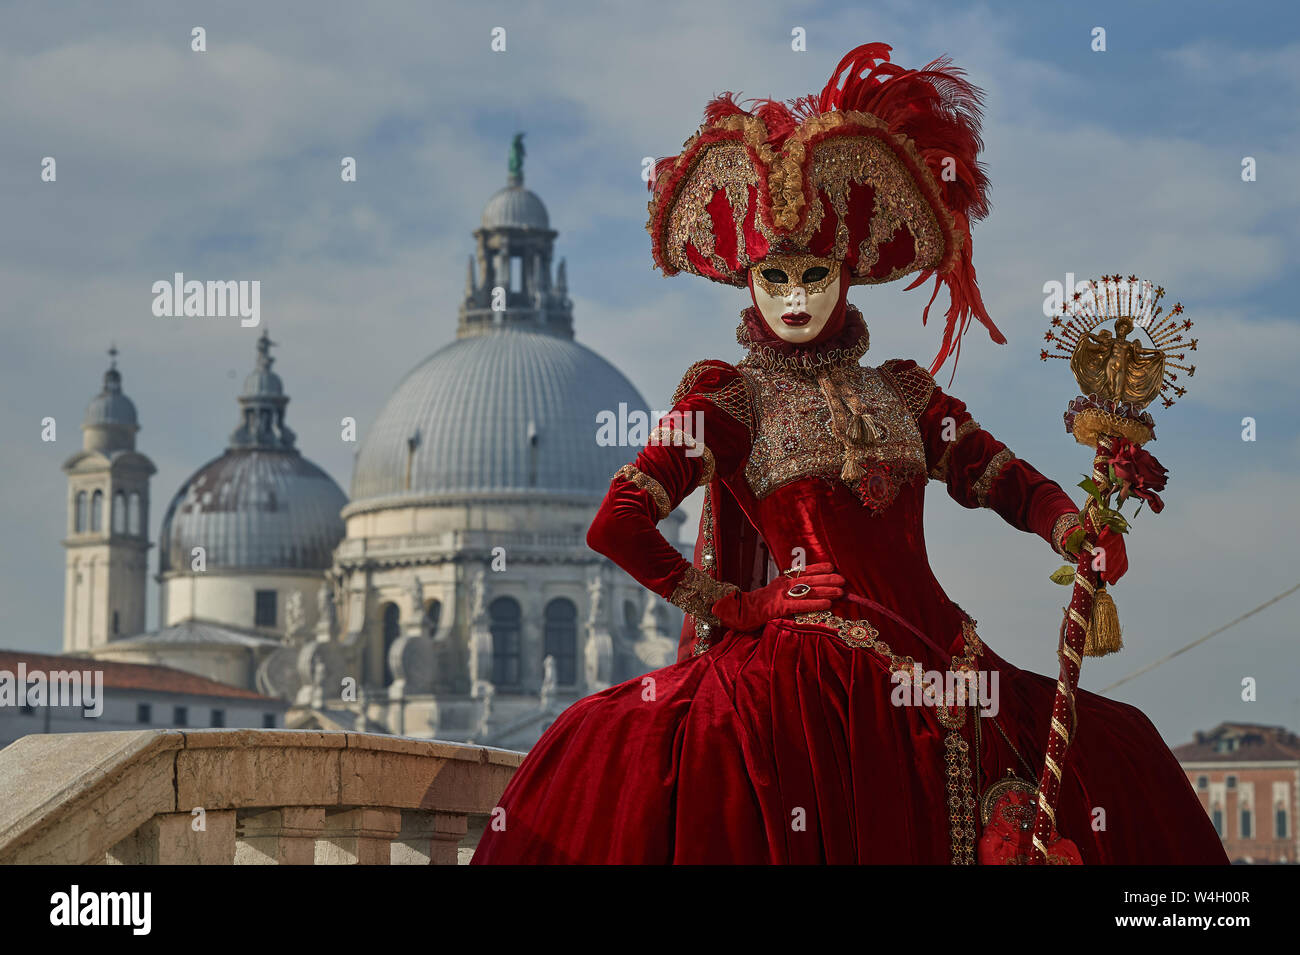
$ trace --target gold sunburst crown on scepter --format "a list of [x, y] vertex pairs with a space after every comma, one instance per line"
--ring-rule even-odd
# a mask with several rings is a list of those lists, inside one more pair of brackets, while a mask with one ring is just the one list
[[[1079, 443], [1094, 445], [1099, 426], [1141, 444], [1153, 437], [1153, 421], [1142, 410], [1159, 396], [1166, 408], [1187, 392], [1180, 383], [1180, 373], [1192, 378], [1196, 366], [1185, 364], [1188, 352], [1197, 350], [1198, 340], [1187, 336], [1194, 324], [1183, 316], [1182, 304], [1175, 304], [1166, 315], [1160, 302], [1166, 291], [1148, 280], [1116, 274], [1089, 281], [1062, 304], [1061, 314], [1053, 317], [1044, 338], [1053, 346], [1040, 352], [1040, 359], [1067, 358], [1084, 397], [1075, 412], [1090, 404], [1093, 412], [1073, 421], [1071, 429]], [[1128, 338], [1128, 334], [1140, 331], [1148, 336], [1150, 347], [1144, 346], [1138, 337]], [[1113, 331], [1099, 326], [1113, 324]]]

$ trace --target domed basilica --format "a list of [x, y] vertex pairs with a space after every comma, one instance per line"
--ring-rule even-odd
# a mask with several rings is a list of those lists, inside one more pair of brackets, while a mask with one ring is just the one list
[[[565, 706], [582, 696], [673, 661], [681, 613], [585, 546], [585, 533], [615, 471], [637, 451], [596, 442], [598, 414], [647, 407], [631, 382], [599, 355], [575, 341], [564, 263], [553, 264], [554, 232], [544, 203], [523, 184], [521, 138], [515, 137], [506, 186], [489, 199], [477, 231], [455, 338], [403, 377], [373, 422], [361, 422], [350, 496], [299, 451], [286, 419], [288, 399], [264, 332], [256, 346], [256, 365], [238, 397], [238, 422], [224, 452], [197, 470], [173, 496], [162, 521], [159, 546], [160, 628], [144, 633], [149, 481], [154, 465], [134, 447], [139, 422], [114, 361], [83, 422], [83, 449], [64, 465], [69, 478], [65, 650], [119, 661], [160, 663], [291, 700], [289, 726], [358, 729], [527, 749]], [[662, 527], [676, 541], [684, 518], [678, 511]]]

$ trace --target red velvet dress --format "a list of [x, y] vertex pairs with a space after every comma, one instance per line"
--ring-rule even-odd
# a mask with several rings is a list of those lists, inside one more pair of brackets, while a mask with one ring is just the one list
[[[981, 642], [973, 621], [945, 594], [928, 563], [921, 517], [927, 479], [941, 480], [963, 506], [990, 508], [1014, 527], [1052, 540], [1076, 509], [1065, 493], [989, 435], [914, 362], [891, 361], [876, 369], [858, 364], [864, 346], [823, 354], [808, 368], [756, 350], [739, 366], [701, 361], [686, 373], [661, 437], [617, 475], [587, 539], [646, 586], [689, 611], [677, 663], [585, 698], [565, 710], [531, 750], [501, 798], [502, 816], [483, 835], [473, 863], [972, 863], [983, 827], [979, 797], [1009, 772], [1034, 782], [1042, 764], [1055, 681], [1009, 665]], [[1077, 844], [1085, 863], [1225, 863], [1220, 841], [1180, 767], [1148, 719], [1134, 707], [1079, 691], [1076, 727], [1057, 813], [1058, 831]], [[872, 607], [846, 601], [828, 611], [772, 621], [760, 632], [735, 632], [708, 625], [712, 604], [733, 587], [755, 590], [780, 568], [828, 561]], [[922, 706], [896, 673], [913, 674], [922, 671], [982, 671], [996, 706]], [[709, 487], [694, 564], [685, 562], [654, 525], [701, 483]], [[849, 438], [855, 415], [868, 424], [867, 437]]]

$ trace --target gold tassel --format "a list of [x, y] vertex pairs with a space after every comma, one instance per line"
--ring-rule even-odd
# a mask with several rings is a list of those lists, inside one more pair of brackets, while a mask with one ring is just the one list
[[861, 444], [863, 439], [863, 422], [860, 416], [854, 415], [850, 415], [847, 431], [847, 436], [850, 441], [856, 444]]
[[847, 452], [841, 474], [841, 479], [847, 482], [856, 482], [864, 476], [865, 472], [859, 464], [857, 459], [857, 455], [851, 452]]
[[1083, 652], [1085, 656], [1098, 657], [1117, 652], [1123, 648], [1121, 629], [1115, 603], [1104, 587], [1098, 587], [1095, 594], [1090, 622], [1087, 630]]

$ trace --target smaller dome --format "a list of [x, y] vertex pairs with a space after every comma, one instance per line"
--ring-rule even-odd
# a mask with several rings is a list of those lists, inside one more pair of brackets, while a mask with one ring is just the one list
[[283, 394], [283, 385], [279, 376], [268, 369], [257, 368], [245, 378], [243, 393], [246, 396], [270, 396]]
[[549, 229], [549, 215], [543, 202], [537, 195], [521, 185], [508, 185], [490, 198], [484, 209], [481, 222], [483, 229], [510, 228], [527, 228], [545, 230]]
[[[120, 391], [120, 376], [118, 390], [111, 391], [107, 388], [92, 399], [87, 408], [83, 421], [83, 427], [120, 426], [132, 428], [138, 427], [137, 411], [132, 401]], [[116, 371], [108, 373], [116, 376]]]
[[174, 496], [163, 519], [160, 536], [160, 572], [188, 572], [194, 546], [204, 546], [208, 570], [253, 569], [324, 570], [331, 565], [333, 549], [345, 534], [340, 513], [348, 498], [326, 473], [295, 451], [232, 449], [195, 472]]
[[295, 435], [283, 422], [287, 401], [279, 376], [271, 371], [273, 343], [264, 329], [256, 344], [257, 362], [239, 398], [240, 420], [226, 452], [195, 472], [174, 496], [164, 516], [160, 536], [160, 572], [188, 572], [194, 546], [205, 548], [207, 568], [323, 570], [331, 565], [333, 549], [345, 534], [340, 512], [347, 503], [346, 495], [328, 475], [294, 449]]
[[122, 391], [122, 377], [116, 366], [117, 351], [114, 345], [109, 351], [112, 362], [104, 374], [102, 390], [88, 404], [83, 420], [83, 445], [84, 449], [110, 453], [121, 450], [134, 450], [134, 435], [139, 429], [137, 412], [133, 403]]

